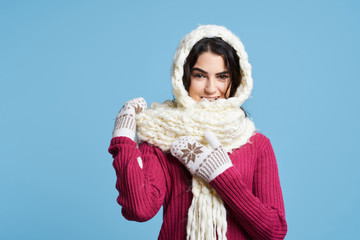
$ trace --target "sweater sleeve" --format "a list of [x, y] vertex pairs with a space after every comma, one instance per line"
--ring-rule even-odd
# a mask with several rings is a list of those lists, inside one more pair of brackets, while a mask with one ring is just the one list
[[[116, 183], [116, 189], [118, 190], [119, 194], [117, 201], [122, 207], [122, 214], [127, 219], [141, 222], [149, 220], [156, 215], [163, 203], [166, 190], [165, 179], [163, 170], [159, 161], [159, 157], [153, 147], [152, 147], [147, 144], [141, 144], [138, 149], [135, 142], [126, 137], [114, 137], [111, 141], [109, 151], [113, 157], [113, 166], [115, 170], [117, 178]], [[137, 161], [138, 157], [141, 157], [142, 165]]]
[[229, 208], [232, 213], [237, 219], [239, 223], [253, 239], [284, 239], [287, 231], [287, 224], [285, 218], [284, 206], [277, 165], [275, 155], [273, 149], [269, 140], [266, 137], [262, 149], [257, 158], [253, 181], [253, 189], [249, 189], [242, 180], [241, 174], [237, 168], [233, 166], [229, 168], [224, 172], [215, 178], [210, 184], [218, 193]]

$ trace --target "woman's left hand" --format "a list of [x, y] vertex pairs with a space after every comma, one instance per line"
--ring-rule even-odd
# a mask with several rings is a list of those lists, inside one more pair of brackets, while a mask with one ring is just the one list
[[190, 137], [180, 137], [175, 140], [172, 144], [170, 149], [172, 154], [180, 160], [190, 172], [191, 174], [196, 176], [206, 181], [206, 182], [210, 182], [227, 169], [233, 165], [229, 157], [218, 140], [212, 132], [205, 133], [205, 137], [213, 149], [212, 150], [199, 143]]

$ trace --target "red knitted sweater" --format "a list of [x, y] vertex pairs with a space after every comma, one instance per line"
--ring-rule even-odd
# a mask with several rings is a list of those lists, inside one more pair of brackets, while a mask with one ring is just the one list
[[[187, 212], [191, 204], [192, 196], [191, 187], [192, 177], [185, 167], [174, 157], [168, 152], [163, 152], [158, 148], [143, 142], [137, 147], [135, 142], [125, 137], [113, 137], [109, 150], [114, 159], [113, 164], [117, 177], [116, 187], [119, 192], [118, 202], [122, 207], [122, 214], [127, 220], [146, 221], [154, 217], [163, 205], [163, 222], [158, 239], [186, 239]], [[224, 201], [227, 212], [227, 239], [283, 239], [287, 231], [283, 200], [280, 184], [276, 159], [269, 139], [258, 132], [250, 138], [250, 142], [232, 152], [229, 156], [234, 165], [215, 178], [210, 184]], [[139, 165], [137, 159], [140, 155], [143, 162], [143, 169]]]

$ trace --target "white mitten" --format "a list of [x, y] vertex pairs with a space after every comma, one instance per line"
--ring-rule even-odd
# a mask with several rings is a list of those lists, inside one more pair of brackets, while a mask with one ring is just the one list
[[189, 137], [180, 137], [175, 140], [172, 144], [170, 149], [172, 154], [180, 160], [190, 172], [191, 174], [196, 176], [206, 181], [206, 182], [210, 182], [227, 169], [233, 165], [229, 157], [218, 140], [212, 132], [205, 133], [205, 137], [213, 149], [212, 150], [197, 142], [193, 138]]
[[146, 101], [142, 98], [135, 98], [125, 103], [125, 104], [122, 108], [117, 115], [114, 128], [112, 135], [112, 137], [124, 136], [129, 138], [133, 140], [135, 140], [136, 127], [135, 114], [139, 113], [145, 109], [147, 108], [147, 106]]

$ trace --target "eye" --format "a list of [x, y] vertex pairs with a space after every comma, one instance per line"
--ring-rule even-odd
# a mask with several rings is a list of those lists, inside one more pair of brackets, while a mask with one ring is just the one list
[[194, 73], [193, 76], [195, 78], [205, 78], [205, 76], [203, 74], [199, 73]]
[[221, 81], [225, 81], [230, 77], [227, 75], [219, 75], [217, 76], [219, 80], [220, 78]]

